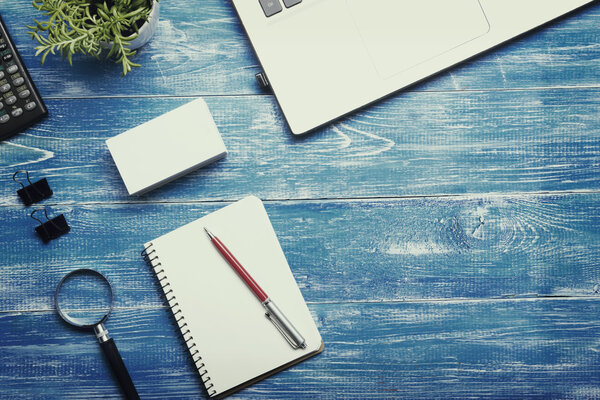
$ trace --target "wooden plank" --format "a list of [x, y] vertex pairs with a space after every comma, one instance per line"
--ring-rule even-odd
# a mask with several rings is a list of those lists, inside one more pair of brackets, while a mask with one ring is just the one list
[[[119, 78], [120, 68], [111, 62], [100, 63], [94, 60], [76, 57], [73, 69], [56, 58], [49, 58], [46, 66], [42, 67], [34, 53], [35, 44], [28, 38], [26, 25], [39, 17], [28, 1], [15, 1], [1, 0], [2, 14], [43, 96], [48, 97], [78, 97], [103, 96], [243, 94], [260, 93], [253, 76], [259, 71], [259, 66], [229, 1], [217, 0], [205, 0], [191, 9], [189, 3], [183, 0], [171, 1], [161, 4], [161, 15], [156, 37], [138, 53], [136, 60], [144, 66], [123, 80]], [[504, 89], [564, 86], [598, 86], [600, 74], [600, 28], [597, 22], [600, 17], [600, 5], [596, 4], [547, 28], [517, 40], [503, 47], [412, 89], [422, 91], [490, 89]]]
[[[596, 296], [600, 282], [600, 194], [580, 195], [496, 196], [476, 198], [424, 198], [391, 200], [283, 202], [267, 202], [266, 206], [292, 270], [305, 297], [309, 302], [376, 301], [407, 299], [429, 299], [484, 298], [508, 296]], [[34, 235], [35, 222], [28, 218], [28, 211], [22, 207], [3, 207], [3, 228], [0, 233], [0, 286], [3, 292], [0, 311], [50, 309], [54, 289], [62, 276], [75, 268], [93, 268], [104, 272], [111, 280], [118, 294], [116, 304], [120, 307], [156, 306], [161, 304], [157, 283], [139, 255], [144, 243], [221, 207], [227, 203], [201, 203], [197, 204], [167, 204], [81, 205], [50, 207], [50, 216], [63, 212], [73, 228], [68, 235], [44, 246]]]
[[600, 89], [558, 89], [554, 90], [513, 92], [410, 93], [401, 98], [392, 99], [312, 135], [297, 140], [288, 132], [272, 97], [208, 97], [207, 101], [230, 152], [227, 158], [142, 197], [129, 198], [106, 146], [104, 140], [191, 100], [146, 98], [124, 99], [86, 99], [49, 101], [49, 107], [53, 117], [8, 142], [0, 143], [0, 184], [5, 189], [0, 192], [0, 204], [18, 204], [11, 176], [18, 169], [29, 169], [36, 178], [47, 176], [57, 191], [53, 202], [95, 202], [232, 200], [253, 193], [264, 199], [288, 199], [459, 194], [468, 193], [598, 190], [600, 184]]
[[[600, 322], [590, 316], [600, 313], [600, 303], [597, 299], [555, 300], [357, 304], [314, 304], [310, 307], [325, 342], [325, 351], [320, 355], [251, 387], [232, 398], [261, 398], [296, 399], [309, 398], [382, 399], [397, 398], [418, 399], [441, 398], [597, 398], [600, 394], [600, 355], [598, 341]], [[68, 328], [51, 312], [0, 314], [0, 365], [4, 393], [11, 398], [43, 399], [50, 398], [72, 399], [79, 398], [93, 399], [118, 398], [118, 389], [107, 368], [93, 334]], [[116, 342], [143, 399], [200, 399], [204, 392], [165, 309], [117, 309], [105, 324]]]

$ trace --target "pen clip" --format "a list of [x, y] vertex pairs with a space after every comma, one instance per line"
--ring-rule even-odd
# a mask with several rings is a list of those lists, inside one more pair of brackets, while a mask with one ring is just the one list
[[292, 339], [283, 328], [280, 324], [280, 323], [277, 319], [272, 317], [270, 313], [266, 312], [265, 315], [273, 324], [286, 340], [289, 343], [293, 349], [298, 349], [299, 347]]

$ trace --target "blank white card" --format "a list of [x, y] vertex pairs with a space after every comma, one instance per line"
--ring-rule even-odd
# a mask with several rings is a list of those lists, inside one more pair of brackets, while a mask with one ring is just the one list
[[139, 195], [226, 156], [227, 150], [206, 103], [200, 98], [107, 140], [106, 143], [130, 195]]

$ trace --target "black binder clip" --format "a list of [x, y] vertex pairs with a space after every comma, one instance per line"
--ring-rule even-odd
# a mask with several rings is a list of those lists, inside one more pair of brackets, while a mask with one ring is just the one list
[[[46, 178], [44, 178], [34, 183], [33, 184], [30, 180], [28, 171], [21, 170], [14, 173], [13, 180], [18, 183], [23, 187], [16, 191], [22, 201], [26, 206], [30, 206], [31, 204], [39, 202], [52, 196], [53, 192], [50, 188]], [[30, 185], [26, 186], [21, 182], [16, 179], [16, 175], [21, 172], [25, 172], [29, 184]]]
[[[32, 218], [41, 224], [35, 228], [36, 231], [44, 243], [48, 243], [48, 242], [61, 236], [69, 232], [70, 228], [63, 214], [61, 214], [56, 217], [52, 219], [49, 219], [46, 209], [35, 209], [31, 214], [31, 218]], [[42, 210], [44, 211], [47, 222], [43, 222], [40, 220], [34, 217], [34, 213]]]

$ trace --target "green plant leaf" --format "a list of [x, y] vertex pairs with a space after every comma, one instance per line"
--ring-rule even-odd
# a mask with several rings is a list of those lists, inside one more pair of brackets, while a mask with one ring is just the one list
[[32, 6], [45, 17], [45, 21], [33, 20], [34, 25], [27, 25], [29, 36], [38, 42], [39, 46], [35, 47], [36, 56], [41, 56], [42, 65], [49, 54], [58, 54], [72, 66], [74, 54], [86, 54], [97, 58], [101, 57], [103, 50], [103, 43], [111, 43], [105, 58], [111, 58], [122, 65], [122, 72], [123, 76], [139, 65], [130, 60], [137, 53], [129, 49], [130, 41], [139, 35], [138, 24], [147, 21], [152, 5], [152, 0], [113, 0], [109, 2], [97, 0], [32, 0]]

